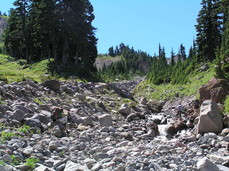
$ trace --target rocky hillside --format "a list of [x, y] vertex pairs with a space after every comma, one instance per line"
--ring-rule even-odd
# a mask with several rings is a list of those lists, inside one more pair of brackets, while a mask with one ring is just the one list
[[112, 57], [103, 56], [99, 56], [96, 58], [95, 65], [97, 69], [102, 69], [105, 65], [106, 67], [112, 64], [113, 63], [115, 63], [121, 60], [121, 57], [120, 56]]
[[7, 25], [7, 22], [5, 18], [1, 16], [0, 17], [0, 38], [2, 34]]
[[[144, 171], [169, 170], [181, 171], [194, 170], [228, 170], [229, 164], [229, 125], [227, 116], [224, 120], [224, 125], [222, 125], [223, 119], [220, 109], [216, 103], [210, 100], [205, 101], [201, 107], [201, 111], [200, 116], [206, 116], [208, 125], [212, 124], [213, 131], [205, 128], [200, 128], [207, 123], [205, 117], [200, 117], [199, 121], [195, 120], [196, 113], [190, 104], [194, 98], [188, 98], [181, 100], [186, 110], [180, 121], [176, 115], [175, 108], [180, 101], [168, 102], [163, 102], [147, 99], [143, 97], [137, 97], [130, 91], [141, 81], [141, 77], [133, 81], [127, 81], [109, 84], [105, 83], [62, 82], [55, 80], [50, 80], [38, 84], [32, 81], [17, 82], [10, 84], [0, 82], [1, 105], [0, 106], [1, 137], [0, 154], [0, 170], [6, 171], [19, 170], [29, 170], [44, 171], [76, 171], [81, 170], [85, 171], [90, 170], [94, 171], [111, 170], [121, 171], [140, 170]], [[62, 108], [64, 114], [61, 119], [68, 115], [67, 124], [62, 121], [54, 121], [51, 116], [56, 107]], [[216, 116], [216, 122], [209, 120], [215, 117], [207, 117], [207, 115]]]

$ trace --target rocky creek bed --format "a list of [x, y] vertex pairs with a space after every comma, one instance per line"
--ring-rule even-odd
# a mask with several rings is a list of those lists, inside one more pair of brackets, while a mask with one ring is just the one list
[[[39, 84], [29, 80], [24, 82], [9, 84], [0, 81], [1, 104], [0, 109], [1, 136], [0, 153], [0, 171], [29, 170], [32, 168], [24, 162], [29, 158], [35, 157], [39, 160], [35, 167], [35, 171], [84, 171], [88, 170], [97, 171], [101, 170], [105, 171], [132, 171], [136, 170], [147, 171], [160, 171], [164, 170], [179, 171], [197, 170], [202, 171], [216, 171], [220, 170], [229, 171], [229, 135], [228, 120], [226, 119], [222, 128], [217, 134], [209, 132], [198, 134], [197, 122], [191, 122], [187, 116], [183, 115], [181, 120], [178, 119], [174, 109], [179, 102], [160, 102], [142, 98], [136, 99], [130, 91], [142, 80], [137, 78], [135, 81], [128, 81], [110, 84], [104, 83], [62, 82], [54, 80], [50, 80]], [[52, 121], [51, 117], [52, 111], [55, 106], [62, 108], [71, 116], [66, 125], [59, 125]], [[189, 103], [194, 99], [190, 97], [183, 100], [184, 106], [189, 109]], [[30, 125], [29, 130], [18, 129], [23, 125]], [[216, 105], [209, 101], [207, 105]], [[65, 131], [65, 126], [68, 131]]]

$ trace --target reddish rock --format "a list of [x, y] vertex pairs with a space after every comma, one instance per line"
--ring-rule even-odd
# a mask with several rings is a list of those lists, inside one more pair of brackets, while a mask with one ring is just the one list
[[229, 92], [229, 86], [225, 79], [218, 79], [214, 78], [209, 81], [209, 82], [202, 86], [199, 90], [200, 95], [200, 99], [202, 102], [206, 100], [212, 100], [216, 102], [217, 103], [223, 103], [225, 99]]
[[176, 121], [176, 122], [169, 125], [166, 130], [167, 134], [172, 135], [176, 134], [177, 132], [187, 128], [187, 126], [185, 122], [186, 121], [180, 120]]

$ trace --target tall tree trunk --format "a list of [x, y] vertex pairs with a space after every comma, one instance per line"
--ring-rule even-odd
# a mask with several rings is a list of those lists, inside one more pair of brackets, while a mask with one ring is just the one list
[[62, 52], [62, 61], [63, 65], [66, 65], [67, 63], [68, 51], [67, 53], [68, 49], [67, 50], [68, 46], [68, 42], [66, 34], [63, 39], [64, 39], [63, 43]]
[[52, 32], [51, 34], [51, 38], [52, 50], [54, 60], [56, 63], [58, 59], [57, 58], [56, 45], [55, 33]]
[[78, 62], [79, 54], [77, 50], [76, 49], [75, 61], [74, 65], [77, 66], [78, 66], [79, 60]]

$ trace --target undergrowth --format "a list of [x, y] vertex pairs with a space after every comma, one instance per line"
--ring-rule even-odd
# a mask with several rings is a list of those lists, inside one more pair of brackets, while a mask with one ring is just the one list
[[145, 81], [139, 84], [134, 91], [137, 97], [138, 96], [142, 96], [153, 99], [162, 100], [166, 100], [171, 99], [175, 97], [180, 97], [194, 95], [198, 98], [199, 98], [199, 93], [198, 91], [201, 86], [205, 84], [211, 79], [214, 77], [214, 66], [210, 65], [209, 69], [206, 71], [201, 72], [199, 71], [195, 71], [190, 77], [188, 83], [184, 84], [173, 84], [169, 83], [165, 84], [161, 84], [157, 85], [153, 84], [148, 80]]

